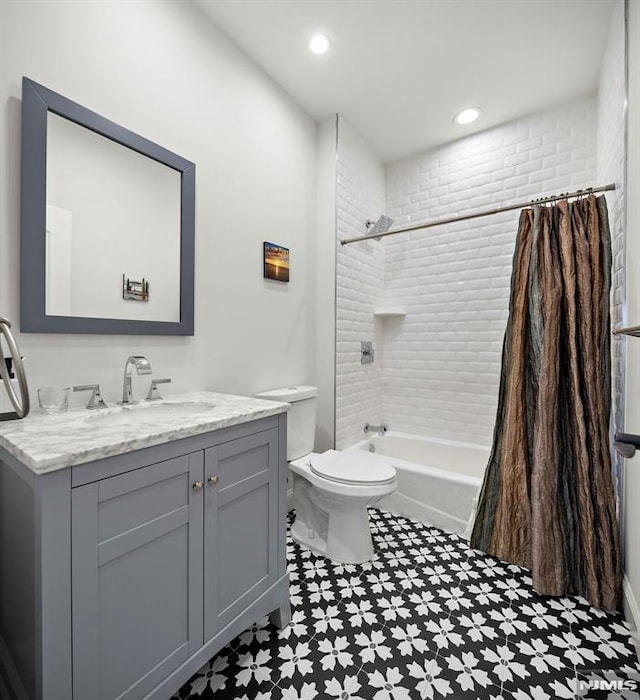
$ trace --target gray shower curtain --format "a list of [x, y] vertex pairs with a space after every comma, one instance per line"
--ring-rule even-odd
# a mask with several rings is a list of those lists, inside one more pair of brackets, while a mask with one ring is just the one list
[[564, 199], [552, 206], [536, 206], [521, 212], [512, 273], [509, 317], [504, 339], [500, 388], [492, 450], [479, 500], [470, 546], [532, 570], [533, 590], [546, 595], [581, 594], [595, 606], [621, 609], [621, 563], [608, 430], [611, 400], [609, 295], [611, 280], [611, 249], [606, 200], [592, 195], [571, 203]]

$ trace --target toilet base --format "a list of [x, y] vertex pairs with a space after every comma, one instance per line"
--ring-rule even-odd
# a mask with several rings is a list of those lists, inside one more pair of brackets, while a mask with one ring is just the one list
[[373, 558], [374, 552], [370, 529], [368, 513], [366, 507], [356, 507], [352, 506], [342, 512], [339, 508], [334, 509], [330, 516], [327, 544], [327, 556], [333, 560], [344, 563], [358, 564], [366, 562]]
[[[332, 513], [331, 522], [327, 534], [327, 540], [321, 537], [303, 521], [297, 518], [291, 528], [292, 539], [300, 545], [309, 549], [336, 562], [348, 564], [360, 564], [371, 560], [374, 554], [373, 544], [370, 533], [368, 514], [365, 509], [364, 513], [351, 512], [343, 514]], [[348, 538], [343, 537], [348, 532]]]
[[326, 556], [326, 541], [316, 535], [314, 531], [308, 528], [306, 524], [296, 517], [296, 521], [292, 524], [290, 532], [293, 540], [300, 545], [309, 549], [323, 556]]
[[299, 544], [323, 556], [340, 563], [359, 564], [370, 560], [374, 553], [368, 517], [367, 506], [377, 502], [380, 497], [355, 498], [351, 496], [319, 491], [301, 476], [293, 474], [293, 500], [296, 511], [296, 519], [291, 528], [291, 537]]
[[396, 487], [395, 470], [391, 470], [392, 478], [379, 482], [342, 482], [318, 475], [311, 466], [311, 460], [324, 456], [311, 453], [305, 457], [290, 462], [293, 492], [292, 502], [296, 510], [296, 520], [291, 529], [292, 538], [300, 545], [334, 561], [347, 564], [361, 564], [372, 559], [374, 555], [367, 508], [394, 491]]

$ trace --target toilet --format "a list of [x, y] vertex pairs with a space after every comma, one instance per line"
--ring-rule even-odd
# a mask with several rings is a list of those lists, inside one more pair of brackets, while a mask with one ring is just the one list
[[374, 555], [367, 508], [396, 489], [396, 471], [382, 456], [359, 450], [340, 451], [330, 450], [321, 454], [312, 452], [315, 432], [317, 388], [310, 386], [293, 386], [257, 394], [258, 398], [280, 401], [291, 404], [287, 422], [287, 458], [292, 476], [293, 502], [296, 512], [296, 519], [291, 529], [291, 535], [296, 542], [334, 561], [354, 564], [366, 562]]

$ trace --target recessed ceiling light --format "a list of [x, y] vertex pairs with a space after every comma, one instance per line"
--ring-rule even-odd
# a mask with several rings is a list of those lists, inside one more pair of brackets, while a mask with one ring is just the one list
[[461, 111], [455, 115], [454, 120], [457, 124], [464, 125], [469, 124], [476, 120], [479, 116], [481, 110], [475, 106], [471, 108], [467, 108]]
[[312, 52], [317, 55], [321, 55], [326, 53], [330, 46], [330, 42], [327, 36], [323, 34], [315, 34], [311, 39], [309, 43], [309, 47]]

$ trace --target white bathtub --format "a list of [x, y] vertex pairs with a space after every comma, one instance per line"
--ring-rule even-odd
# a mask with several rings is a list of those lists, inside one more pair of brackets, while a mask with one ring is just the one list
[[473, 502], [478, 493], [489, 457], [489, 449], [471, 444], [443, 441], [395, 432], [389, 432], [382, 436], [372, 436], [350, 448], [371, 451], [388, 457], [391, 464], [396, 468], [398, 485], [395, 492], [375, 504], [382, 509], [421, 521], [454, 533], [463, 534], [466, 529], [473, 506]]

